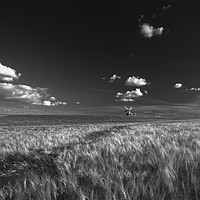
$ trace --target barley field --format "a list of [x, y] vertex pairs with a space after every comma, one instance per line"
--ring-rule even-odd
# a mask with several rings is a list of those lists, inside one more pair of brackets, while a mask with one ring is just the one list
[[20, 116], [19, 118], [15, 117], [1, 117], [0, 136], [0, 199], [5, 200], [191, 200], [195, 200], [200, 199], [200, 120], [196, 119], [190, 120], [173, 120], [169, 121], [165, 120], [155, 121], [123, 121], [107, 120], [103, 122], [98, 121], [92, 122], [91, 119], [84, 123], [80, 120], [64, 121], [49, 120], [47, 124], [42, 119], [31, 121], [30, 117]]

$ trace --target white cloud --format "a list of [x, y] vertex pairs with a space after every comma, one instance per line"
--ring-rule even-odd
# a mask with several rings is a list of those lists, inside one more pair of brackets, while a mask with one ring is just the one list
[[50, 106], [64, 105], [68, 104], [65, 102], [55, 101], [53, 102], [49, 100], [44, 100], [41, 105]]
[[117, 79], [121, 79], [121, 77], [116, 75], [115, 73], [114, 75], [109, 78], [109, 82], [111, 82], [111, 83], [115, 81]]
[[163, 27], [155, 28], [147, 23], [143, 23], [145, 24], [140, 25], [140, 31], [142, 35], [146, 38], [150, 38], [154, 36], [155, 35], [162, 35], [162, 34], [164, 30], [164, 29]]
[[[31, 86], [19, 84], [20, 85], [14, 85], [10, 83], [0, 83], [0, 96], [1, 98], [13, 101], [19, 101], [36, 105], [54, 106], [59, 105], [66, 105], [67, 103], [65, 102], [57, 101], [55, 97], [51, 97], [49, 93], [47, 88], [42, 88], [38, 87], [36, 88], [32, 88]], [[3, 65], [0, 62], [0, 80], [9, 82], [12, 81], [17, 80], [21, 75], [19, 72], [17, 75], [16, 70], [15, 70]]]
[[55, 101], [57, 102], [52, 103], [55, 105], [67, 105], [67, 102]]
[[153, 30], [154, 30], [153, 26], [151, 26], [148, 24], [142, 24], [140, 27], [141, 34], [145, 37], [150, 38], [153, 36]]
[[54, 97], [49, 98], [54, 101], [56, 101], [56, 98]]
[[182, 84], [180, 83], [176, 83], [174, 86], [174, 88], [181, 88], [182, 86]]
[[188, 90], [193, 91], [200, 91], [200, 88], [191, 88]]
[[125, 85], [128, 86], [142, 86], [147, 85], [147, 83], [145, 79], [133, 76], [131, 77], [130, 77], [125, 81]]
[[162, 34], [164, 30], [164, 29], [165, 28], [162, 27], [154, 29], [154, 33], [157, 35], [162, 35]]
[[135, 92], [134, 90], [130, 91], [125, 91], [127, 92], [123, 93], [118, 92], [115, 97], [116, 97], [116, 101], [126, 101], [126, 102], [130, 101], [134, 101], [134, 97], [135, 98], [143, 96], [142, 91], [141, 93], [140, 89], [136, 88]]
[[47, 100], [45, 100], [44, 102], [43, 100], [43, 105], [48, 106], [52, 106], [53, 105], [51, 101]]
[[0, 94], [1, 98], [14, 101], [19, 101], [36, 105], [54, 106], [57, 105], [66, 105], [66, 102], [63, 102], [57, 101], [55, 97], [52, 98], [48, 92], [48, 90], [47, 88], [43, 88], [37, 87], [38, 88], [33, 88], [27, 85], [16, 85], [9, 83], [0, 83]]
[[17, 71], [9, 67], [5, 66], [0, 63], [0, 80], [10, 82], [15, 80], [15, 79], [17, 80], [21, 75], [19, 72], [18, 74], [15, 72]]
[[121, 79], [121, 77], [115, 74], [112, 75], [114, 76], [108, 77], [110, 78], [106, 77], [101, 78], [104, 80], [109, 79], [109, 82], [112, 83], [117, 79]]
[[133, 102], [135, 100], [131, 98], [119, 98], [121, 99], [116, 99], [116, 101], [129, 102]]

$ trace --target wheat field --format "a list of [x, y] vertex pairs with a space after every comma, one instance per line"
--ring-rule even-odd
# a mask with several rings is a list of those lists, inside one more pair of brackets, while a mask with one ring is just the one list
[[0, 126], [0, 199], [5, 200], [106, 200], [188, 200], [190, 199], [195, 200], [200, 199], [200, 120], [183, 120], [181, 121], [173, 121], [122, 123], [95, 123], [63, 125], [56, 125]]

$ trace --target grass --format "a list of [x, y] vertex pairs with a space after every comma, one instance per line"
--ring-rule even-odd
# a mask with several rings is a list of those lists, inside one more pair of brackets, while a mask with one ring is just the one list
[[65, 125], [31, 126], [0, 126], [0, 199], [5, 200], [41, 200], [87, 200], [154, 200], [196, 200], [200, 198], [200, 121], [196, 120], [189, 121], [138, 123], [118, 123], [74, 125], [69, 126]]

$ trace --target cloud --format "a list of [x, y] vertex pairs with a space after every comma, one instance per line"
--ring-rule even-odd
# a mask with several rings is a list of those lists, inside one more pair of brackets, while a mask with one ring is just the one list
[[158, 35], [162, 35], [162, 34], [164, 30], [164, 29], [165, 28], [162, 27], [154, 29], [154, 34]]
[[181, 88], [182, 86], [182, 84], [180, 83], [176, 83], [174, 86], [174, 88]]
[[57, 101], [55, 97], [50, 97], [50, 95], [47, 88], [43, 88], [37, 87], [38, 88], [33, 88], [27, 85], [16, 85], [9, 83], [0, 83], [0, 94], [1, 98], [8, 100], [14, 101], [18, 101], [35, 105], [56, 106], [54, 105], [66, 105], [66, 102], [63, 102]]
[[141, 34], [145, 37], [150, 38], [153, 36], [153, 31], [154, 33], [153, 29], [154, 30], [153, 26], [151, 26], [148, 24], [142, 24], [140, 27]]
[[133, 76], [131, 77], [130, 77], [125, 81], [125, 85], [128, 86], [142, 86], [147, 85], [147, 83], [145, 79]]
[[134, 98], [137, 98], [143, 96], [142, 91], [141, 93], [140, 89], [136, 88], [135, 92], [134, 90], [130, 91], [126, 91], [125, 93], [118, 92], [115, 97], [117, 98], [114, 100], [118, 101], [122, 101], [126, 102], [130, 101], [134, 101]]
[[164, 30], [164, 28], [163, 27], [155, 28], [147, 23], [143, 23], [145, 24], [140, 25], [140, 31], [142, 35], [146, 38], [150, 38], [156, 35], [162, 35], [162, 34]]
[[56, 98], [54, 97], [49, 98], [54, 101], [56, 101]]
[[107, 77], [105, 77], [101, 78], [104, 80], [109, 79], [109, 82], [112, 83], [117, 79], [121, 79], [121, 77], [115, 74], [112, 74], [114, 75], [109, 78]]
[[[0, 83], [0, 98], [12, 101], [19, 101], [36, 105], [52, 106], [61, 105], [66, 105], [67, 103], [65, 102], [57, 101], [55, 97], [51, 97], [49, 93], [47, 88], [42, 88], [38, 87], [36, 88], [32, 88], [31, 86], [19, 84], [20, 85], [16, 85], [9, 83]], [[10, 82], [18, 79], [21, 75], [19, 72], [17, 75], [16, 70], [15, 70], [3, 65], [0, 62], [0, 80], [8, 82]]]
[[65, 102], [55, 101], [53, 102], [49, 100], [44, 100], [42, 104], [40, 104], [38, 105], [51, 106], [64, 105], [68, 104]]
[[43, 101], [43, 105], [48, 106], [52, 106], [52, 102], [48, 100], [44, 100], [46, 101]]
[[55, 102], [52, 104], [53, 106], [62, 105], [67, 105], [67, 102], [55, 101], [57, 102]]
[[15, 79], [17, 80], [21, 75], [19, 72], [18, 74], [15, 72], [17, 71], [9, 67], [5, 66], [0, 63], [0, 80], [10, 82], [15, 80]]
[[111, 82], [111, 83], [115, 81], [117, 79], [121, 79], [121, 77], [116, 75], [115, 73], [111, 78], [110, 76], [109, 82]]
[[191, 88], [188, 90], [193, 91], [200, 91], [200, 88]]

